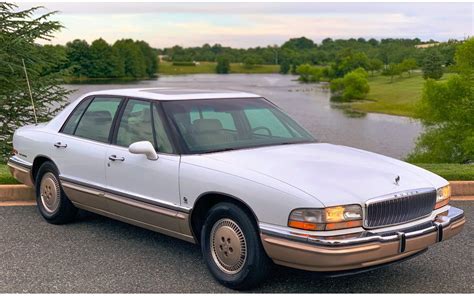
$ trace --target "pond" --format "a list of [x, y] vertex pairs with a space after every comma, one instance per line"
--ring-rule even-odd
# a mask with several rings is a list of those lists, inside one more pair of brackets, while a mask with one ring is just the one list
[[289, 114], [317, 138], [321, 142], [345, 145], [363, 149], [401, 159], [405, 157], [414, 147], [414, 142], [422, 130], [422, 126], [419, 121], [403, 117], [380, 114], [364, 114], [349, 112], [341, 104], [331, 103], [329, 90], [322, 84], [301, 84], [297, 81], [295, 76], [275, 74], [234, 74], [228, 75], [206, 74], [196, 74], [194, 75], [168, 76], [161, 76], [157, 79], [117, 84], [112, 83], [104, 84], [84, 84], [66, 85], [67, 88], [76, 90], [70, 97], [71, 101], [88, 92], [98, 90], [118, 88], [157, 87], [166, 87], [220, 89], [235, 90], [256, 93], [270, 100]]

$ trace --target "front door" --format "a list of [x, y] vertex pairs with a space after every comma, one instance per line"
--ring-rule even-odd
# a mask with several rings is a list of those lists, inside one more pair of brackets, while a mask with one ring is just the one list
[[[126, 104], [113, 137], [113, 144], [108, 148], [105, 159], [106, 165], [106, 173], [107, 191], [111, 194], [109, 198], [111, 211], [120, 216], [138, 220], [143, 220], [147, 218], [139, 215], [148, 215], [146, 211], [135, 211], [130, 207], [156, 209], [160, 207], [167, 209], [174, 209], [179, 208], [180, 204], [178, 179], [180, 155], [173, 155], [172, 145], [166, 132], [156, 104], [149, 101], [137, 99], [129, 99]], [[159, 156], [157, 160], [151, 160], [141, 154], [133, 154], [128, 151], [128, 145], [139, 141], [148, 141], [153, 144]]]

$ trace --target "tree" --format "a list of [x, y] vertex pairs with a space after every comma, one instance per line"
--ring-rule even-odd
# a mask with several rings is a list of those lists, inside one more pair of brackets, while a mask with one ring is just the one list
[[68, 61], [68, 65], [70, 69], [72, 75], [76, 77], [86, 76], [87, 77], [89, 73], [91, 65], [91, 60], [89, 48], [89, 44], [84, 40], [76, 39], [66, 44], [66, 52]]
[[370, 59], [368, 64], [368, 68], [367, 70], [371, 71], [371, 74], [374, 75], [374, 72], [379, 71], [382, 69], [384, 64], [383, 63], [380, 59], [375, 58], [371, 58], [373, 59]]
[[400, 64], [391, 63], [382, 71], [382, 75], [387, 76], [388, 76], [392, 79], [390, 79], [390, 83], [393, 83], [393, 80], [394, 76], [399, 75], [401, 75], [402, 71]]
[[119, 55], [124, 61], [125, 76], [128, 77], [138, 78], [142, 78], [147, 77], [147, 67], [145, 58], [140, 48], [133, 40], [129, 39], [123, 39], [115, 42], [113, 46], [117, 51]]
[[143, 41], [136, 41], [135, 43], [139, 48], [145, 60], [146, 68], [146, 72], [147, 76], [151, 78], [156, 76], [156, 74], [158, 71], [158, 63], [157, 54], [156, 52], [147, 42]]
[[421, 103], [418, 110], [418, 115], [426, 129], [418, 141], [415, 150], [409, 155], [408, 160], [416, 162], [449, 162], [460, 163], [473, 162], [474, 156], [474, 80], [472, 75], [474, 71], [474, 37], [457, 47], [455, 58], [458, 74], [450, 76], [447, 81], [440, 82], [430, 79], [425, 82]]
[[228, 57], [220, 55], [220, 56], [217, 57], [216, 73], [221, 74], [228, 74], [230, 71], [230, 62]]
[[411, 71], [417, 68], [417, 64], [416, 59], [412, 58], [406, 58], [408, 59], [404, 59], [401, 64], [401, 71], [403, 72], [407, 72], [410, 77], [411, 75]]
[[92, 42], [92, 43], [89, 49], [90, 57], [90, 65], [87, 77], [96, 78], [112, 78], [121, 77], [125, 75], [124, 61], [119, 55], [117, 51], [112, 48], [106, 41], [101, 38]]
[[61, 29], [59, 22], [49, 20], [54, 12], [38, 15], [38, 6], [20, 11], [16, 5], [3, 2], [0, 6], [0, 82], [0, 123], [0, 151], [3, 161], [12, 153], [12, 134], [19, 127], [27, 124], [34, 123], [34, 116], [25, 76], [22, 60], [25, 61], [27, 71], [35, 104], [38, 121], [43, 122], [52, 118], [64, 105], [68, 96], [71, 92], [62, 87], [61, 73], [53, 71], [62, 59], [58, 52], [46, 49], [34, 42], [39, 39], [50, 40], [55, 32]]
[[290, 70], [290, 64], [287, 60], [283, 60], [280, 65], [280, 71], [278, 71], [282, 74], [288, 74], [288, 73]]
[[443, 58], [437, 49], [431, 49], [433, 50], [429, 50], [426, 56], [423, 61], [422, 69], [423, 73], [423, 78], [426, 79], [430, 78], [433, 79], [438, 80], [442, 77], [443, 73]]
[[249, 69], [253, 68], [258, 64], [260, 63], [259, 58], [255, 55], [249, 55], [244, 59], [243, 63], [244, 68]]

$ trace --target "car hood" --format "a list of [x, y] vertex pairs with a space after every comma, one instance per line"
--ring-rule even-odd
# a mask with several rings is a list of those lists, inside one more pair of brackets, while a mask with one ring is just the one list
[[[204, 156], [242, 169], [243, 175], [247, 169], [273, 178], [298, 189], [316, 198], [326, 206], [349, 204], [363, 204], [369, 199], [392, 193], [421, 188], [438, 188], [449, 183], [442, 178], [423, 169], [398, 160], [373, 153], [349, 147], [320, 143], [311, 143], [309, 144], [297, 144], [265, 147], [207, 154]], [[400, 179], [397, 186], [395, 180], [398, 176]]]

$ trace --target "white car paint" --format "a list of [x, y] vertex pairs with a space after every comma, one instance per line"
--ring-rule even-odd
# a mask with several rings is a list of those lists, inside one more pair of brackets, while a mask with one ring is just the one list
[[[143, 198], [190, 210], [201, 195], [210, 192], [217, 192], [236, 197], [248, 205], [256, 216], [259, 222], [286, 227], [289, 213], [296, 208], [319, 208], [332, 205], [355, 204], [363, 205], [368, 200], [379, 196], [406, 190], [424, 188], [438, 188], [448, 184], [446, 180], [425, 170], [395, 159], [353, 148], [322, 143], [308, 144], [299, 144], [265, 147], [198, 155], [176, 155], [158, 154], [158, 160], [149, 160], [143, 155], [132, 154], [124, 148], [62, 134], [58, 132], [70, 113], [84, 97], [100, 94], [115, 95], [161, 100], [260, 97], [254, 94], [240, 93], [219, 93], [187, 95], [158, 95], [138, 89], [93, 92], [87, 94], [72, 103], [47, 124], [22, 127], [15, 132], [13, 146], [21, 153], [17, 156], [23, 161], [32, 164], [36, 156], [50, 157], [56, 164], [62, 176], [78, 179], [83, 182], [139, 196]], [[111, 153], [127, 159], [124, 163], [111, 162], [107, 159]], [[67, 144], [67, 148], [55, 148], [54, 143]], [[393, 183], [398, 175], [401, 179], [398, 186]]]

